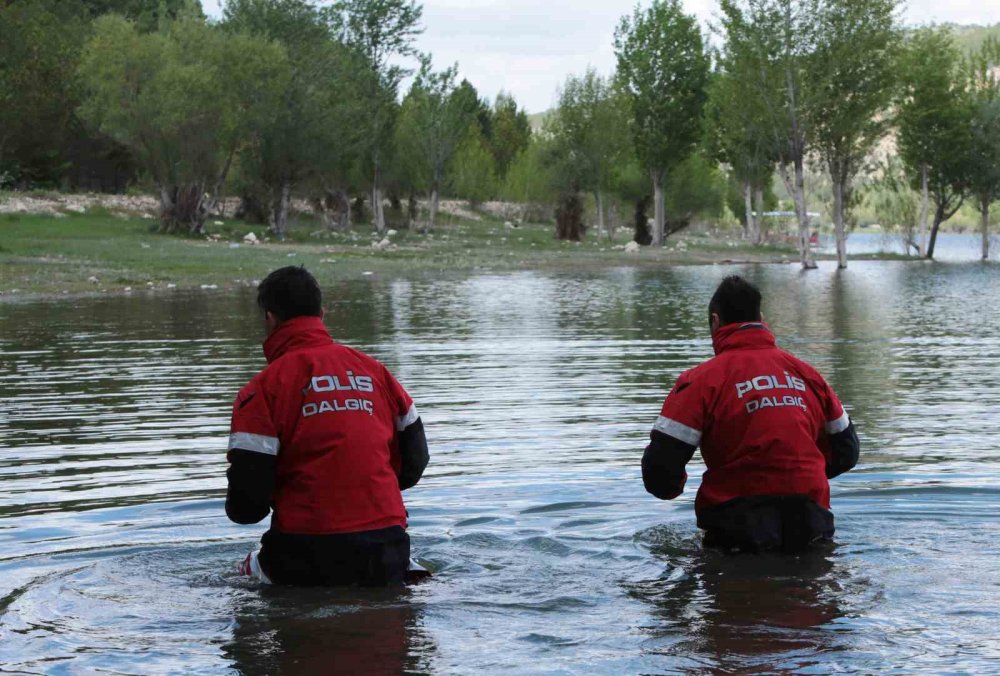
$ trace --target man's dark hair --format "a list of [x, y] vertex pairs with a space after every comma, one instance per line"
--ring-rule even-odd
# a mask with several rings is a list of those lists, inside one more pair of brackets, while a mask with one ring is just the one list
[[302, 266], [287, 266], [271, 272], [258, 286], [257, 302], [262, 311], [274, 314], [279, 320], [284, 321], [301, 316], [322, 316], [322, 294], [316, 279]]
[[709, 316], [714, 313], [719, 315], [721, 325], [742, 322], [753, 322], [761, 320], [760, 308], [761, 304], [761, 295], [757, 288], [740, 276], [734, 275], [727, 277], [720, 283], [709, 304]]

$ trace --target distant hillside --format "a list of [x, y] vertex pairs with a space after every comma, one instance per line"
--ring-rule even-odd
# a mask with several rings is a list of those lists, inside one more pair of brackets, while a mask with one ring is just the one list
[[983, 43], [989, 38], [993, 38], [1000, 39], [1000, 23], [991, 26], [971, 25], [962, 25], [946, 24], [954, 33], [956, 37], [956, 41], [964, 53], [970, 53], [978, 50]]
[[554, 110], [551, 109], [545, 111], [528, 115], [529, 123], [533, 132], [538, 132], [540, 131], [545, 120]]

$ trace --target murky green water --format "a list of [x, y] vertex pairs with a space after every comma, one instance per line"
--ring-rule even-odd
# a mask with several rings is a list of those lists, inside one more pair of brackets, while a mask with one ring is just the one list
[[[422, 483], [407, 494], [415, 553], [438, 572], [432, 581], [401, 593], [263, 589], [233, 576], [234, 567], [264, 529], [231, 525], [222, 513], [228, 408], [236, 389], [263, 364], [253, 297], [213, 293], [0, 305], [0, 666], [18, 672], [351, 673], [639, 673], [739, 671], [986, 672], [1000, 659], [1000, 521], [1000, 387], [1000, 267], [980, 264], [854, 263], [846, 273], [785, 267], [618, 270], [584, 275], [532, 273], [395, 281], [368, 278], [328, 288], [328, 324], [338, 338], [386, 361], [419, 402], [431, 444], [432, 463]], [[698, 468], [681, 500], [663, 504], [642, 491], [638, 460], [666, 390], [680, 371], [710, 356], [704, 305], [723, 272], [748, 273], [766, 292], [765, 313], [783, 345], [821, 368], [850, 409], [864, 443], [860, 468], [832, 482], [839, 546], [803, 559], [725, 557], [701, 551], [692, 508]]]

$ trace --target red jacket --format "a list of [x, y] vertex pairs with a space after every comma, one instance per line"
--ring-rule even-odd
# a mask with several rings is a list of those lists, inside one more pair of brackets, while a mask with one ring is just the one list
[[319, 317], [299, 317], [283, 323], [263, 344], [268, 365], [239, 392], [233, 410], [229, 448], [277, 457], [274, 480], [272, 529], [285, 533], [306, 534], [352, 533], [406, 525], [407, 521], [399, 483], [400, 457], [397, 434], [419, 419], [411, 398], [384, 366], [371, 357], [333, 341]]
[[777, 495], [805, 495], [829, 510], [829, 485], [826, 472], [830, 454], [828, 435], [845, 431], [851, 423], [838, 398], [820, 374], [809, 365], [777, 347], [769, 329], [762, 322], [724, 325], [712, 338], [716, 357], [681, 374], [667, 398], [654, 429], [693, 447], [700, 446], [706, 469], [696, 500], [697, 513], [739, 497]]

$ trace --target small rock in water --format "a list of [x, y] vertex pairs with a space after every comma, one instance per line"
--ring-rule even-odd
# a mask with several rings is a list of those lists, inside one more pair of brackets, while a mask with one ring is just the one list
[[176, 284], [172, 283], [168, 283], [165, 288], [172, 289], [176, 288]]
[[294, 257], [298, 254], [295, 252], [291, 252], [287, 254], [287, 257]]
[[243, 239], [244, 243], [251, 244], [257, 244], [258, 240], [256, 236], [253, 232], [250, 232], [245, 235]]
[[236, 249], [240, 248], [240, 244], [238, 243], [230, 243], [229, 246], [230, 249]]
[[211, 290], [216, 289], [219, 287], [215, 284], [203, 284], [199, 287], [204, 290]]
[[638, 254], [640, 250], [640, 245], [634, 241], [630, 241], [625, 245], [623, 249], [625, 253], [630, 254]]
[[372, 271], [365, 271], [361, 273], [365, 276], [370, 276], [374, 274]]
[[127, 292], [127, 293], [132, 291], [132, 287], [130, 286], [126, 286], [125, 288], [124, 286], [124, 291]]

